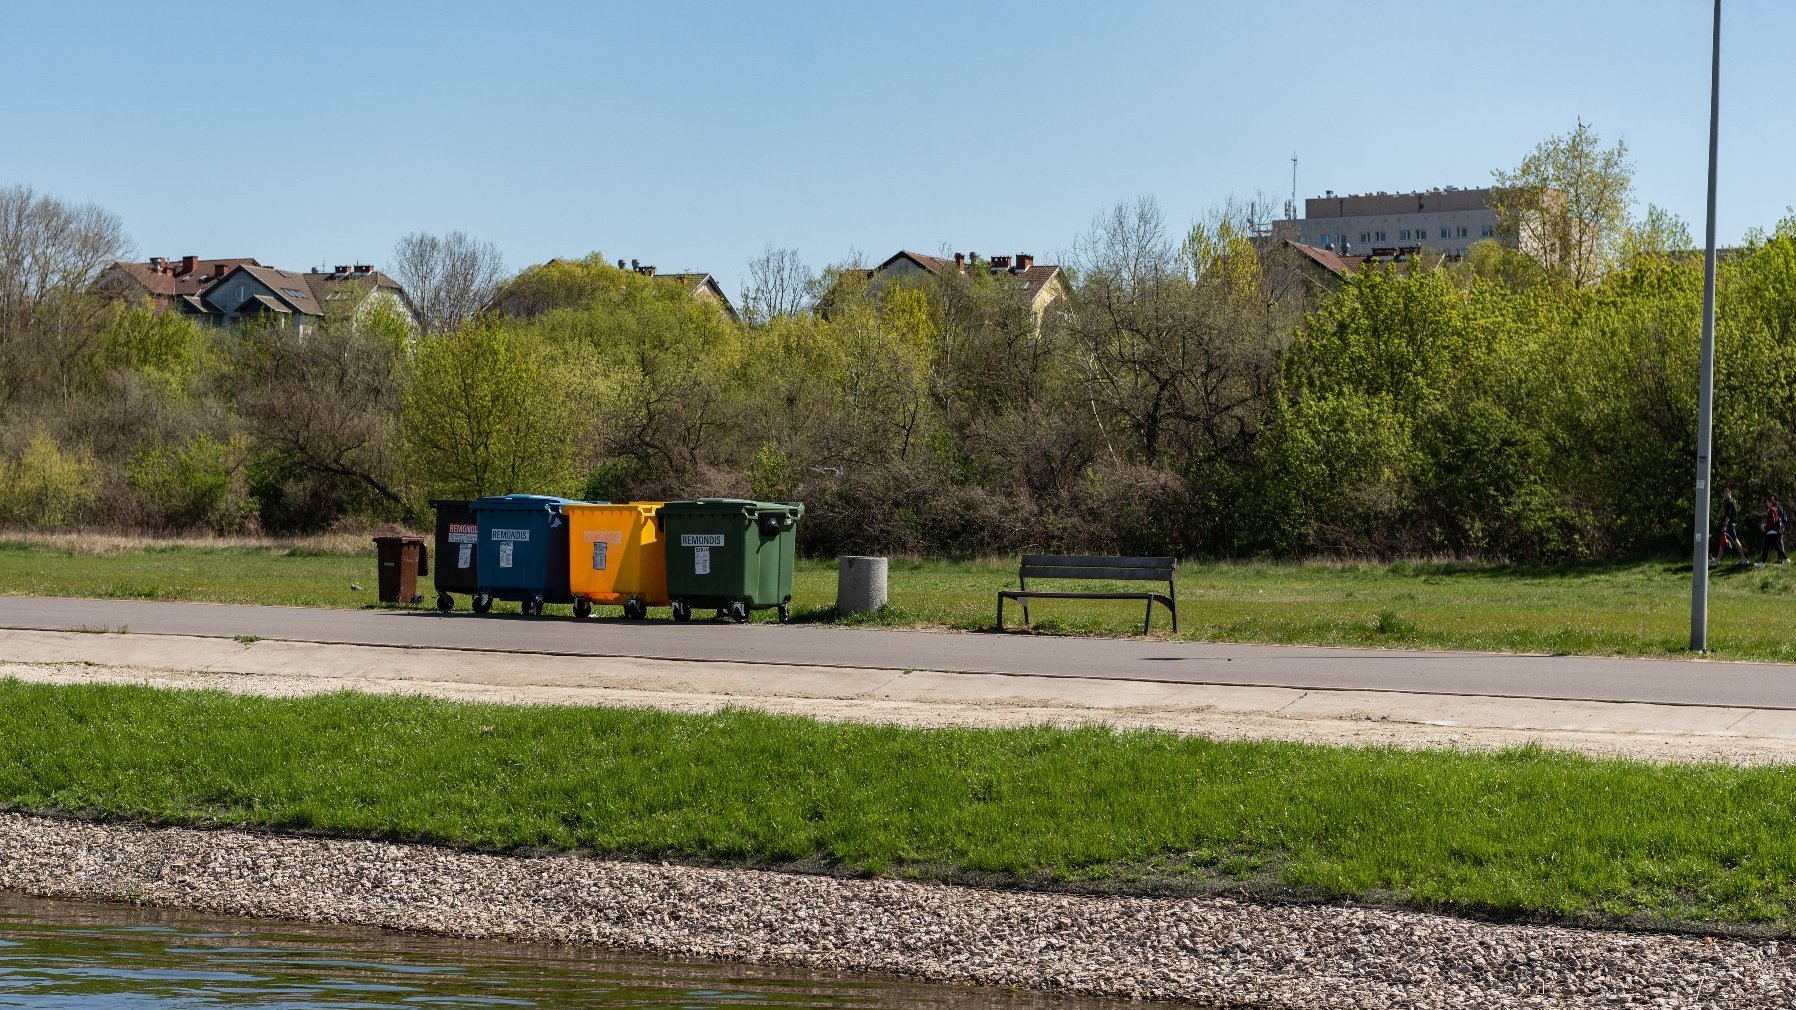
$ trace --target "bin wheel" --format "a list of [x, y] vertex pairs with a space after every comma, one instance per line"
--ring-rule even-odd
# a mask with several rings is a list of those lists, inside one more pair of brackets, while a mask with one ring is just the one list
[[790, 614], [790, 607], [789, 603], [780, 603], [777, 609], [777, 618], [779, 623], [785, 623], [789, 620]]
[[576, 600], [573, 604], [573, 613], [576, 618], [584, 619], [590, 616], [592, 612], [592, 602], [586, 599], [582, 598]]
[[641, 599], [630, 598], [623, 604], [623, 612], [626, 619], [633, 620], [641, 620], [647, 617], [647, 608]]
[[740, 601], [730, 603], [727, 614], [734, 623], [743, 623], [749, 620], [750, 613], [747, 603]]
[[449, 593], [440, 593], [436, 601], [437, 610], [446, 612], [452, 610], [454, 606], [454, 599]]
[[414, 605], [422, 603], [424, 599], [423, 593], [415, 593], [412, 597], [409, 602]]
[[493, 598], [488, 594], [476, 594], [472, 599], [471, 606], [474, 612], [478, 614], [485, 614], [489, 612], [493, 604]]
[[525, 613], [539, 617], [543, 615], [545, 601], [540, 595], [532, 598], [529, 602], [525, 604]]
[[674, 599], [671, 603], [672, 618], [678, 622], [686, 622], [691, 620], [691, 610], [684, 601]]

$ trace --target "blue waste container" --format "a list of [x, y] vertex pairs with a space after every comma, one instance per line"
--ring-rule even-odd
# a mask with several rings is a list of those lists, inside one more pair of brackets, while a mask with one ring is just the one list
[[570, 603], [568, 523], [560, 508], [568, 499], [550, 496], [516, 494], [478, 498], [472, 502], [478, 533], [476, 576], [480, 590], [472, 602], [476, 613], [487, 613], [496, 599], [520, 603], [522, 614], [541, 616], [545, 603]]

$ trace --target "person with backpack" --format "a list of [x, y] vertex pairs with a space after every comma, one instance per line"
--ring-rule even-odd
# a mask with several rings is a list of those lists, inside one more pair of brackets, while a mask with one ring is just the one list
[[1739, 563], [1743, 566], [1750, 562], [1738, 530], [1738, 503], [1731, 487], [1725, 487], [1723, 500], [1724, 514], [1720, 536], [1715, 555], [1710, 562], [1711, 566], [1719, 565], [1724, 554], [1731, 550], [1737, 554]]
[[1763, 527], [1764, 541], [1759, 562], [1756, 566], [1761, 567], [1765, 564], [1771, 550], [1775, 547], [1779, 560], [1779, 564], [1788, 564], [1789, 560], [1783, 544], [1782, 527], [1784, 519], [1779, 500], [1773, 495], [1768, 501]]

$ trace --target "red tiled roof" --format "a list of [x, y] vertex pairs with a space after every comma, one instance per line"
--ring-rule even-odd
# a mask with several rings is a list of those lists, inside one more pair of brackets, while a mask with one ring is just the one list
[[[909, 259], [930, 273], [935, 274], [956, 268], [954, 260], [902, 250], [868, 272], [870, 276], [878, 274], [899, 259]], [[996, 273], [1008, 273], [1020, 279], [1025, 290], [1036, 291], [1051, 281], [1054, 276], [1062, 272], [1058, 265], [1046, 264], [1033, 264], [1022, 270], [995, 270]]]
[[192, 270], [186, 270], [182, 260], [166, 261], [159, 266], [148, 262], [115, 262], [114, 268], [138, 283], [151, 295], [167, 298], [196, 294], [237, 265], [260, 266], [255, 258], [226, 258], [222, 259], [197, 259]]

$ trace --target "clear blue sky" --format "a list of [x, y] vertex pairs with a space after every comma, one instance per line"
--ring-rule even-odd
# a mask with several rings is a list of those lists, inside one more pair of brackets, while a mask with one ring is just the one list
[[[1536, 141], [1586, 120], [1633, 149], [1640, 200], [1671, 208], [1702, 234], [1710, 4], [1704, 0], [1515, 0], [1398, 5], [1291, 0], [1283, 3], [750, 3], [83, 3], [8, 5], [0, 86], [7, 98], [0, 178], [119, 212], [143, 255], [251, 256], [286, 267], [384, 260], [401, 234], [459, 228], [498, 243], [511, 267], [590, 252], [715, 273], [734, 297], [746, 262], [769, 243], [796, 248], [814, 268], [859, 249], [875, 260], [901, 248], [1057, 254], [1116, 200], [1152, 194], [1181, 226], [1232, 194], [1289, 194], [1291, 152], [1299, 152], [1299, 194], [1487, 184], [1491, 168], [1514, 165]], [[1728, 0], [1723, 71], [1721, 241], [1775, 222], [1791, 204], [1796, 118], [1787, 63], [1796, 10], [1787, 0]]]

